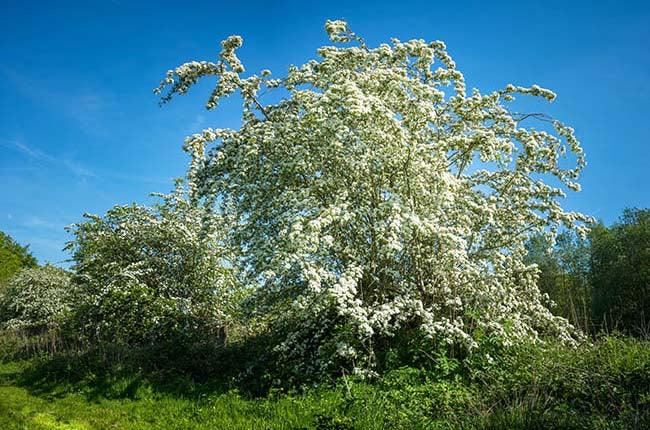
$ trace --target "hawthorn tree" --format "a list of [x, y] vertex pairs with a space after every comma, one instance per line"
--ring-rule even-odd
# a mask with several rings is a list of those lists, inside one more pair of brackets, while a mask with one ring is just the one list
[[176, 190], [169, 195], [158, 194], [162, 201], [151, 207], [140, 205], [114, 206], [103, 216], [85, 214], [86, 219], [67, 228], [76, 237], [67, 246], [74, 259], [75, 282], [79, 287], [78, 302], [75, 309], [74, 330], [89, 342], [118, 343], [136, 346], [147, 346], [159, 344], [216, 343], [225, 340], [226, 328], [231, 322], [232, 308], [233, 279], [226, 264], [227, 255], [221, 251], [218, 219], [193, 203], [191, 191], [187, 189], [182, 181], [178, 181]]
[[58, 327], [68, 316], [73, 306], [73, 288], [70, 282], [70, 275], [65, 270], [49, 265], [39, 267], [32, 267], [24, 268], [11, 278], [6, 288], [0, 292], [0, 328], [29, 329], [41, 329], [49, 327]]
[[[397, 40], [372, 48], [342, 21], [327, 21], [325, 28], [333, 45], [317, 49], [318, 59], [290, 67], [285, 75], [275, 80], [268, 69], [248, 76], [235, 51], [243, 44], [240, 36], [224, 39], [218, 61], [189, 62], [169, 71], [156, 92], [162, 94], [162, 104], [187, 92], [200, 78], [216, 77], [216, 85], [207, 102], [206, 109], [214, 109], [222, 99], [238, 91], [244, 102], [240, 129], [208, 129], [187, 139], [186, 149], [195, 155], [193, 185], [205, 203], [230, 221], [228, 239], [237, 257], [239, 275], [255, 290], [252, 309], [285, 329], [284, 339], [276, 349], [295, 362], [297, 371], [326, 370], [344, 364], [361, 371], [375, 366], [377, 347], [398, 337], [411, 336], [473, 349], [488, 334], [505, 343], [551, 334], [570, 341], [574, 333], [567, 321], [548, 312], [536, 283], [537, 267], [525, 263], [525, 242], [531, 234], [543, 232], [553, 238], [559, 227], [582, 230], [588, 216], [563, 210], [559, 202], [567, 190], [579, 191], [578, 176], [586, 161], [572, 129], [542, 114], [517, 114], [508, 107], [518, 94], [552, 101], [556, 94], [544, 88], [508, 85], [503, 89], [485, 94], [476, 89], [467, 92], [464, 78], [441, 41]], [[265, 103], [261, 93], [275, 89], [283, 97], [278, 103]], [[540, 129], [524, 126], [534, 119], [542, 120]]]

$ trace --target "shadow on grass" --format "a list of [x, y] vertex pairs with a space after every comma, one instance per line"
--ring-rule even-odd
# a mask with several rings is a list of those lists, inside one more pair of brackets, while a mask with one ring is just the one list
[[17, 366], [5, 367], [0, 374], [0, 383], [17, 385], [28, 390], [30, 394], [49, 399], [60, 398], [70, 393], [82, 394], [90, 401], [105, 399], [136, 399], [148, 396], [166, 395], [195, 399], [209, 395], [222, 394], [235, 390], [247, 398], [258, 398], [266, 395], [270, 387], [267, 369], [268, 356], [260, 344], [253, 341], [229, 346], [192, 346], [164, 345], [146, 348], [112, 347], [81, 352], [77, 351], [34, 357]]

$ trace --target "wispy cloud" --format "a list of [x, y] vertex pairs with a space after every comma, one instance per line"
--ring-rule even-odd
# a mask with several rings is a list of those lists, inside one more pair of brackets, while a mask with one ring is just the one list
[[8, 139], [0, 138], [0, 146], [16, 151], [35, 161], [63, 168], [69, 171], [79, 178], [96, 177], [97, 175], [87, 168], [75, 161], [67, 157], [58, 157], [48, 154], [41, 150], [27, 144], [23, 141], [19, 139]]
[[90, 170], [78, 163], [72, 160], [68, 159], [63, 159], [63, 164], [78, 177], [97, 177], [97, 175]]
[[15, 149], [16, 149], [28, 156], [28, 157], [41, 160], [51, 158], [42, 152], [42, 151], [32, 148], [18, 140], [13, 141], [6, 141], [13, 145]]
[[52, 161], [52, 157], [49, 156], [43, 152], [26, 144], [22, 140], [16, 139], [6, 139], [0, 137], [0, 146], [20, 153], [26, 156], [31, 159], [39, 161]]
[[[84, 181], [91, 178], [102, 178], [120, 181], [146, 183], [169, 186], [172, 182], [171, 178], [150, 177], [123, 173], [112, 171], [99, 171], [93, 170], [68, 157], [54, 156], [32, 146], [28, 145], [19, 139], [6, 139], [0, 137], [0, 146], [22, 154], [42, 166], [47, 165], [63, 169], [71, 173], [76, 177]], [[6, 167], [0, 167], [0, 172], [4, 171], [11, 172], [34, 171], [38, 168], [27, 166], [10, 166]]]

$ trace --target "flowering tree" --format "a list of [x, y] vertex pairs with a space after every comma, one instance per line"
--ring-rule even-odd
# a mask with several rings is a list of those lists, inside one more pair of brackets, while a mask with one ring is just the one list
[[65, 271], [50, 265], [41, 267], [25, 268], [18, 272], [9, 282], [7, 288], [0, 292], [0, 328], [41, 329], [51, 326], [59, 326], [71, 311], [73, 300], [73, 289], [70, 282], [70, 275]]
[[[298, 359], [300, 369], [330, 367], [340, 359], [361, 369], [373, 366], [377, 343], [406, 332], [472, 349], [481, 335], [492, 334], [506, 342], [547, 333], [571, 338], [571, 326], [548, 311], [536, 286], [537, 268], [524, 263], [525, 241], [530, 234], [543, 231], [553, 237], [559, 227], [584, 229], [585, 215], [563, 210], [559, 203], [566, 189], [578, 191], [577, 177], [585, 164], [582, 150], [571, 128], [542, 114], [515, 114], [507, 106], [519, 94], [553, 101], [555, 94], [544, 88], [507, 85], [504, 89], [485, 94], [475, 89], [467, 93], [464, 78], [441, 41], [397, 40], [371, 48], [342, 21], [327, 21], [325, 27], [331, 41], [343, 45], [318, 48], [318, 59], [288, 69], [286, 76], [273, 80], [268, 70], [247, 77], [235, 51], [243, 44], [239, 35], [224, 40], [218, 62], [190, 62], [168, 72], [157, 91], [164, 102], [187, 92], [201, 77], [217, 77], [217, 83], [205, 106], [213, 110], [221, 99], [239, 91], [244, 102], [241, 129], [208, 129], [188, 139], [187, 148], [195, 155], [194, 184], [199, 195], [231, 221], [228, 237], [239, 256], [238, 264], [248, 283], [256, 287], [256, 311], [267, 312], [271, 320], [291, 320], [285, 341], [277, 348]], [[276, 89], [285, 97], [277, 103], [263, 103], [261, 90]], [[536, 118], [544, 121], [540, 130], [523, 126]]]
[[113, 207], [104, 216], [86, 215], [87, 220], [69, 227], [76, 239], [68, 244], [75, 261], [76, 281], [81, 291], [75, 321], [90, 340], [145, 345], [174, 341], [213, 342], [224, 339], [225, 331], [232, 313], [230, 308], [233, 286], [229, 270], [225, 265], [226, 255], [221, 251], [218, 220], [192, 202], [191, 192], [179, 181], [177, 189], [170, 195], [160, 195], [162, 202], [152, 207], [137, 205]]

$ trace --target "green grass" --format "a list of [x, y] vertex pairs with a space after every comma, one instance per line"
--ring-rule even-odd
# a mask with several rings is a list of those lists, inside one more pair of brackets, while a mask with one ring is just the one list
[[178, 398], [153, 398], [89, 401], [82, 395], [72, 394], [59, 398], [46, 400], [32, 395], [23, 388], [11, 387], [3, 387], [0, 391], [0, 427], [7, 429], [173, 429], [195, 428], [199, 429], [232, 428], [290, 428], [309, 423], [309, 414], [297, 404], [288, 400], [276, 404], [272, 409], [265, 403], [246, 402], [236, 395], [222, 395], [199, 402]]
[[[50, 393], [37, 393], [25, 387], [16, 386], [17, 370], [20, 364], [12, 363], [1, 368], [3, 382], [0, 388], [0, 428], [8, 429], [181, 429], [291, 429], [310, 426], [314, 416], [309, 407], [312, 400], [289, 397], [278, 399], [246, 400], [235, 392], [203, 396], [195, 398], [153, 392], [150, 386], [143, 385], [127, 397], [120, 398], [119, 385], [113, 388], [115, 398], [97, 397], [89, 391], [79, 393], [54, 390]], [[327, 397], [320, 400], [320, 406], [328, 402]], [[129, 386], [122, 381], [124, 387]]]
[[[32, 363], [25, 361], [6, 363], [0, 366], [0, 429], [135, 429], [305, 429], [319, 427], [336, 429], [336, 419], [330, 420], [327, 416], [339, 414], [343, 400], [341, 391], [333, 389], [313, 390], [303, 395], [271, 395], [262, 399], [246, 398], [233, 390], [222, 393], [212, 393], [200, 392], [203, 386], [186, 394], [166, 393], [171, 387], [159, 387], [144, 383], [137, 378], [121, 378], [104, 387], [99, 395], [94, 386], [82, 384], [71, 386], [64, 383], [48, 386], [45, 391], [41, 385], [22, 386], [24, 373]], [[372, 415], [360, 416], [360, 423], [368, 428], [385, 428], [379, 423], [374, 423]]]
[[650, 429], [650, 346], [649, 342], [630, 339], [609, 338], [575, 349], [555, 345], [523, 347], [497, 357], [494, 361], [465, 363], [452, 373], [406, 367], [392, 370], [371, 383], [362, 380], [342, 379], [335, 385], [312, 387], [299, 392], [272, 391], [260, 396], [238, 391], [232, 383], [215, 382], [217, 377], [197, 382], [186, 375], [170, 373], [153, 374], [136, 367], [115, 365], [109, 368], [101, 361], [45, 357], [0, 364], [0, 429], [295, 429], [340, 430], [363, 429], [415, 430], [422, 429]]

